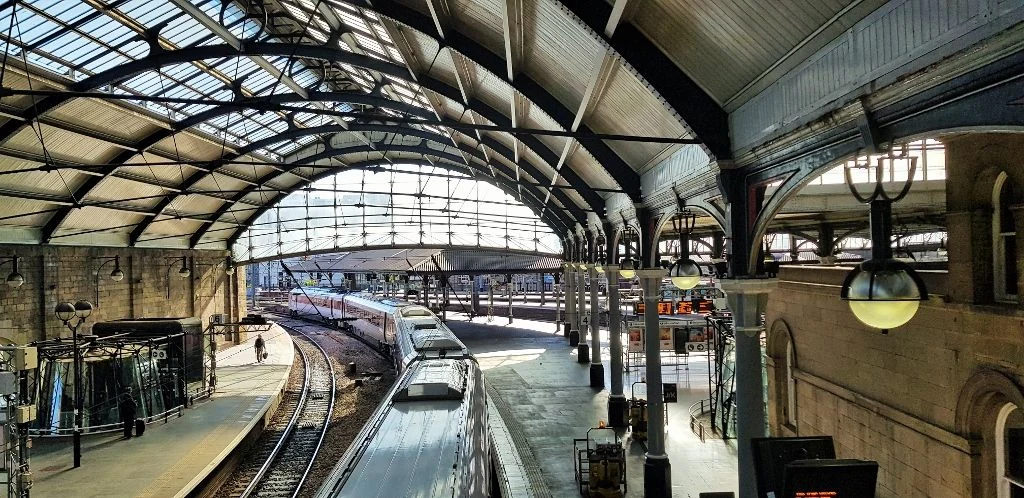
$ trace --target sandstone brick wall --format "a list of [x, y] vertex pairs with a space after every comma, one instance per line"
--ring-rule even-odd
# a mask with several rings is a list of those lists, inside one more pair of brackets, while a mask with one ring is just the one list
[[[816, 268], [812, 278], [807, 269], [783, 268], [778, 288], [769, 297], [766, 318], [769, 327], [779, 319], [785, 322], [792, 337], [796, 356], [797, 432], [801, 435], [829, 434], [835, 437], [839, 457], [877, 460], [880, 464], [879, 497], [914, 497], [971, 496], [971, 446], [965, 435], [956, 433], [957, 404], [968, 378], [984, 368], [997, 369], [1020, 383], [1024, 380], [1024, 310], [1010, 306], [977, 306], [949, 303], [936, 296], [922, 306], [912, 322], [885, 335], [861, 325], [839, 297], [840, 284], [848, 268]], [[770, 388], [770, 412], [780, 402], [776, 388]], [[773, 433], [784, 433], [776, 422]], [[934, 293], [943, 294], [944, 289], [929, 289]], [[771, 364], [781, 365], [777, 358]]]
[[[226, 313], [233, 322], [245, 314], [244, 271], [238, 270], [230, 277], [223, 271], [227, 251], [196, 251], [126, 248], [0, 245], [0, 257], [21, 256], [20, 269], [26, 280], [24, 285], [15, 289], [0, 284], [0, 342], [25, 343], [34, 340], [69, 336], [69, 332], [53, 313], [54, 306], [61, 301], [74, 302], [82, 298], [93, 303], [95, 309], [81, 330], [87, 334], [92, 323], [123, 318], [200, 317], [206, 322], [213, 313]], [[96, 273], [103, 260], [95, 258], [119, 255], [125, 278], [118, 283], [108, 277], [114, 266], [112, 261]], [[181, 256], [190, 256], [191, 277], [183, 279], [177, 275]], [[9, 263], [0, 268], [0, 277], [5, 277], [11, 271]], [[170, 298], [166, 297], [169, 280]]]

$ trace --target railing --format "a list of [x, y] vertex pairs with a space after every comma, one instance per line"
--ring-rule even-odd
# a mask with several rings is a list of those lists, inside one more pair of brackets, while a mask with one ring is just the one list
[[710, 412], [710, 407], [706, 405], [707, 400], [701, 400], [689, 406], [690, 422], [690, 427], [692, 432], [697, 435], [701, 442], [705, 443], [705, 427], [698, 417], [706, 413]]
[[[166, 424], [173, 415], [182, 416], [186, 405], [181, 404], [168, 409], [161, 413], [147, 416], [142, 418], [149, 424], [162, 420]], [[64, 437], [72, 435], [75, 429], [72, 427], [66, 427], [53, 430], [37, 428], [29, 429], [29, 434], [34, 437]], [[84, 427], [82, 433], [85, 434], [93, 434], [110, 433], [122, 431], [124, 426], [123, 422], [97, 425]]]

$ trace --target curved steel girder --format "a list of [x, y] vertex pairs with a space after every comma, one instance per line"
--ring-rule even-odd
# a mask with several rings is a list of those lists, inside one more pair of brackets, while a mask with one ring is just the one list
[[[231, 160], [285, 138], [295, 138], [301, 136], [349, 131], [361, 132], [366, 131], [376, 131], [417, 137], [447, 146], [451, 146], [447, 138], [438, 134], [414, 128], [375, 124], [351, 123], [346, 129], [338, 125], [329, 125], [307, 128], [294, 128], [277, 135], [253, 142], [226, 156], [226, 160]], [[157, 214], [161, 213], [175, 200], [182, 195], [188, 195], [186, 191], [204, 177], [206, 173], [198, 172], [186, 179], [179, 194], [168, 196], [158, 203], [155, 210]], [[586, 214], [575, 205], [560, 189], [553, 193], [566, 207], [577, 221], [586, 219]], [[155, 217], [139, 224], [130, 234], [129, 242], [132, 246], [138, 241], [148, 228], [155, 221]], [[520, 166], [528, 174], [536, 178], [540, 173], [534, 166], [522, 160]], [[292, 168], [286, 168], [260, 180], [262, 185], [290, 172]], [[482, 160], [487, 160], [480, 151], [459, 145], [459, 150]], [[228, 206], [234, 205], [250, 192], [245, 192], [226, 200]], [[506, 149], [494, 151], [512, 161], [511, 150]], [[510, 177], [513, 173], [502, 167], [503, 173]], [[464, 159], [460, 158], [456, 163], [465, 164]], [[526, 189], [536, 197], [532, 188]], [[204, 227], [203, 234], [209, 229]]]
[[[279, 193], [275, 200], [279, 200], [291, 194], [320, 179], [325, 178], [343, 171], [363, 169], [390, 163], [384, 159], [378, 159], [349, 164], [347, 168], [322, 172], [312, 178], [311, 182], [298, 185], [291, 189]], [[566, 233], [572, 230], [572, 221], [559, 218], [558, 213], [549, 211], [550, 217], [542, 214], [541, 219], [555, 234], [564, 239]], [[471, 174], [471, 167], [459, 164], [453, 164], [442, 161], [432, 163], [425, 160], [409, 160], [408, 163], [429, 166], [440, 164], [451, 170]], [[226, 239], [226, 244], [229, 249], [241, 236], [248, 227], [248, 223], [238, 227], [232, 235]], [[492, 179], [499, 188], [503, 185], [514, 190], [514, 185], [505, 180], [493, 177], [477, 178], [490, 184]], [[249, 219], [255, 221], [263, 214], [273, 208], [273, 204], [269, 203], [254, 212]], [[539, 211], [544, 201], [531, 195], [530, 200], [523, 203]]]
[[[126, 164], [132, 157], [143, 152], [163, 140], [208, 120], [247, 108], [256, 108], [294, 102], [309, 101], [296, 93], [271, 95], [266, 97], [251, 98], [247, 97], [228, 104], [209, 109], [172, 124], [170, 129], [160, 129], [139, 141], [129, 150], [123, 151], [109, 161], [112, 166], [101, 171], [102, 176], [92, 176], [76, 189], [73, 198], [86, 199], [102, 181], [116, 172], [121, 164]], [[430, 111], [416, 106], [360, 92], [327, 92], [309, 91], [310, 100], [342, 102], [387, 108], [429, 119], [435, 117]], [[42, 234], [44, 242], [49, 241], [53, 234], [73, 211], [74, 206], [68, 206], [55, 213], [43, 228]], [[261, 140], [258, 147], [247, 146], [239, 149], [246, 151], [230, 155], [229, 159], [235, 159], [247, 153], [253, 152], [264, 146], [281, 141], [277, 138], [299, 128], [292, 127], [283, 134], [275, 135], [272, 140]], [[133, 244], [137, 237], [133, 231], [129, 241]], [[159, 206], [159, 213], [171, 201]], [[143, 225], [149, 226], [151, 220]]]
[[[105, 71], [75, 83], [68, 88], [72, 91], [86, 91], [125, 80], [149, 70], [169, 65], [200, 60], [249, 55], [300, 57], [333, 61], [373, 70], [402, 79], [408, 78], [408, 68], [374, 58], [324, 46], [281, 43], [250, 42], [237, 49], [229, 45], [212, 45], [160, 52]], [[0, 144], [24, 125], [74, 96], [49, 96], [39, 100], [23, 114], [24, 123], [13, 119], [0, 127]], [[568, 183], [573, 186], [594, 211], [600, 214], [604, 212], [604, 199], [594, 191], [570, 168], [566, 166], [558, 171]], [[458, 102], [461, 98], [460, 91], [431, 76], [420, 76], [418, 85]], [[470, 101], [468, 108], [500, 126], [510, 126], [512, 120], [499, 111], [479, 101]], [[533, 150], [552, 166], [558, 163], [558, 155], [546, 147], [536, 136], [522, 136], [519, 141]], [[66, 219], [66, 215], [62, 217], [54, 216], [44, 228], [44, 243]], [[623, 190], [632, 180], [636, 180], [636, 188], [627, 191], [639, 194], [639, 176], [626, 166], [629, 171], [625, 178], [616, 178]], [[614, 165], [614, 160], [596, 153], [594, 157], [603, 163], [602, 158]], [[589, 145], [599, 141], [582, 142], [584, 147], [590, 149]]]
[[[514, 80], [508, 82], [505, 59], [459, 31], [448, 28], [442, 36], [431, 18], [394, 0], [341, 0], [345, 3], [349, 3], [393, 20], [434, 39], [440, 47], [448, 47], [476, 63], [491, 73], [491, 77], [497, 78], [509, 84], [512, 88], [537, 105], [560, 126], [565, 129], [570, 129], [576, 117], [574, 111], [566, 107], [541, 85], [523, 73], [516, 74]], [[640, 201], [640, 176], [605, 143], [598, 140], [589, 140], [581, 143], [607, 171], [608, 173], [634, 201]], [[582, 122], [576, 130], [585, 133], [594, 133]], [[512, 122], [510, 118], [503, 118], [501, 125]], [[723, 122], [727, 138], [728, 132], [727, 123]], [[529, 145], [533, 150], [538, 150], [535, 145]], [[496, 120], [488, 117], [493, 122], [500, 124]]]
[[[72, 84], [68, 89], [74, 92], [91, 90], [104, 85], [115, 84], [151, 70], [165, 66], [202, 60], [241, 56], [272, 56], [295, 57], [332, 61], [372, 70], [400, 79], [409, 80], [409, 68], [370, 57], [326, 46], [282, 43], [248, 42], [239, 49], [226, 45], [208, 45], [161, 52], [115, 67]], [[624, 191], [639, 194], [639, 175], [623, 163], [621, 159], [600, 152], [599, 141], [585, 141], [581, 143], [600, 162], [607, 165], [622, 164], [627, 171], [609, 171]], [[6, 140], [27, 122], [31, 122], [44, 113], [75, 97], [70, 95], [47, 97], [39, 100], [22, 114], [23, 121], [13, 120], [0, 126], [0, 143]], [[427, 75], [421, 75], [416, 83], [424, 88], [457, 102], [462, 101], [459, 90], [442, 81]], [[564, 168], [563, 176], [586, 198], [596, 212], [603, 209], [603, 199], [589, 188], [570, 168]], [[480, 114], [500, 126], [511, 126], [511, 118], [479, 101], [473, 101], [468, 104], [469, 109]], [[552, 152], [537, 137], [525, 136], [520, 141], [546, 158], [551, 165], [557, 164], [558, 155]], [[559, 104], [549, 95], [533, 102], [551, 116], [564, 116], [567, 111], [561, 112], [543, 106]]]
[[[410, 146], [406, 145], [392, 145], [387, 147], [387, 152], [406, 152], [432, 156], [458, 164], [464, 159], [456, 154], [440, 151], [421, 145]], [[319, 153], [302, 158], [303, 163], [310, 163], [320, 160], [342, 155], [365, 152], [373, 152], [377, 151], [367, 144], [341, 148], [331, 148]], [[260, 186], [248, 186], [223, 205], [212, 215], [212, 219], [216, 220], [229, 211], [237, 201], [254, 192], [258, 191]], [[212, 225], [204, 225], [190, 237], [190, 247], [196, 247]], [[556, 210], [541, 210], [541, 212], [550, 212], [567, 226], [573, 226], [576, 221], [563, 215]], [[485, 173], [490, 173], [485, 166], [474, 163], [463, 164], [463, 168], [470, 168]], [[511, 171], [499, 164], [494, 164], [495, 169], [499, 169], [506, 177], [511, 178]], [[315, 175], [314, 179], [320, 178], [333, 171], [329, 170]], [[489, 177], [505, 186], [506, 180], [495, 177]], [[525, 189], [534, 198], [540, 199], [532, 189]], [[514, 185], [509, 187], [509, 193], [517, 191]], [[385, 157], [379, 161], [390, 162]], [[300, 182], [299, 185], [303, 185], [307, 182]], [[539, 210], [539, 205], [533, 207]], [[332, 173], [338, 173], [335, 169]], [[304, 166], [293, 166], [296, 168]]]
[[595, 2], [591, 0], [558, 0], [566, 8], [598, 38], [620, 55], [650, 87], [704, 143], [704, 149], [714, 160], [732, 160], [732, 152], [729, 136], [728, 113], [706, 92], [638, 29], [627, 21], [619, 23], [610, 39], [604, 35], [605, 26], [612, 12], [612, 5], [606, 2]]

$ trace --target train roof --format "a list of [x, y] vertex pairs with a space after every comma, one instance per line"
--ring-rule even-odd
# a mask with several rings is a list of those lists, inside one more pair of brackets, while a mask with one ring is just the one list
[[427, 360], [420, 363], [393, 396], [390, 408], [354, 467], [337, 496], [368, 498], [414, 497], [452, 497], [452, 475], [460, 457], [459, 445], [462, 444], [467, 406], [463, 399], [467, 384], [466, 362], [457, 360]]

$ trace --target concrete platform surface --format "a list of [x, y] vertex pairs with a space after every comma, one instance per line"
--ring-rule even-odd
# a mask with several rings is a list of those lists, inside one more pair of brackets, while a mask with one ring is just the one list
[[264, 336], [269, 357], [263, 364], [255, 364], [254, 335], [245, 343], [218, 351], [218, 387], [212, 397], [184, 410], [182, 417], [149, 424], [144, 436], [125, 440], [119, 435], [103, 434], [83, 436], [82, 467], [75, 469], [72, 465], [71, 438], [43, 442], [50, 451], [31, 457], [30, 466], [34, 479], [31, 495], [47, 497], [160, 497], [183, 496], [193, 489], [213, 470], [277, 403], [285, 386], [295, 350], [287, 333], [275, 324]]
[[[574, 470], [573, 438], [584, 438], [588, 429], [607, 419], [608, 388], [599, 391], [589, 387], [589, 364], [577, 363], [576, 351], [551, 323], [516, 319], [512, 325], [501, 319], [487, 323], [485, 318], [477, 318], [472, 324], [461, 317], [450, 314], [449, 325], [477, 357], [484, 372], [489, 394], [496, 404], [506, 405], [511, 416], [502, 416], [506, 430], [514, 435], [519, 432], [522, 437], [512, 439], [526, 442], [526, 449], [520, 446], [519, 455], [525, 468], [539, 467], [545, 489], [535, 494], [562, 497], [579, 496]], [[733, 442], [709, 439], [703, 444], [689, 428], [688, 406], [708, 395], [708, 364], [705, 356], [703, 360], [692, 358], [687, 364], [676, 367], [664, 366], [663, 381], [678, 383], [678, 402], [668, 404], [668, 432], [666, 436], [666, 450], [671, 463], [672, 497], [697, 498], [701, 492], [738, 491], [736, 452]], [[627, 432], [623, 440], [627, 455], [627, 497], [643, 497], [644, 447], [630, 439]], [[608, 346], [606, 340], [602, 345], [602, 357], [605, 364], [606, 387], [611, 385]], [[642, 373], [634, 370], [624, 378], [626, 397], [630, 396], [630, 386]]]

